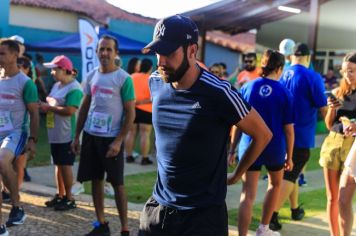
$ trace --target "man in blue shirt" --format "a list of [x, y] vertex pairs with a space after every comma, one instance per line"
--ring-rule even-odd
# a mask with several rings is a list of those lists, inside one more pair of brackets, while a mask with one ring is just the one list
[[[148, 200], [141, 215], [139, 235], [181, 235], [228, 235], [227, 211], [225, 201], [227, 188], [226, 183], [235, 183], [260, 154], [271, 138], [272, 134], [256, 111], [242, 99], [236, 90], [226, 81], [221, 80], [196, 64], [196, 55], [198, 48], [198, 29], [194, 22], [188, 18], [177, 15], [160, 20], [156, 25], [152, 42], [144, 48], [142, 52], [152, 51], [156, 53], [158, 62], [158, 70], [151, 75], [150, 85], [153, 107], [152, 115], [156, 139], [158, 174], [152, 197]], [[230, 129], [234, 124], [253, 138], [248, 150], [237, 167], [235, 172], [227, 177], [227, 156], [226, 145], [228, 141]]]
[[304, 209], [298, 206], [298, 186], [296, 180], [305, 165], [309, 159], [310, 153], [310, 148], [314, 147], [315, 143], [315, 133], [317, 118], [317, 113], [319, 109], [324, 117], [327, 102], [324, 94], [325, 90], [323, 80], [319, 74], [308, 68], [310, 61], [310, 52], [308, 46], [303, 43], [297, 43], [293, 49], [292, 63], [283, 74], [280, 81], [291, 92], [293, 96], [295, 123], [294, 127], [295, 131], [295, 141], [293, 153], [293, 162], [294, 166], [292, 171], [284, 173], [284, 177], [279, 204], [272, 217], [270, 224], [271, 230], [278, 230], [282, 227], [278, 220], [278, 211], [286, 199], [290, 198], [291, 214], [293, 220], [301, 220], [304, 216]]

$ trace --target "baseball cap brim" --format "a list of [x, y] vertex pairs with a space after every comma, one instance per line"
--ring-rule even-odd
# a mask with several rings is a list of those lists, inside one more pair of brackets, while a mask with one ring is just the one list
[[180, 47], [181, 45], [178, 43], [167, 41], [160, 39], [156, 39], [147, 45], [142, 49], [142, 53], [145, 54], [146, 54], [152, 51], [158, 54], [162, 55], [167, 56], [172, 53]]
[[49, 69], [53, 68], [57, 68], [59, 66], [53, 63], [49, 62], [50, 63], [43, 63], [43, 66], [47, 68], [51, 68]]

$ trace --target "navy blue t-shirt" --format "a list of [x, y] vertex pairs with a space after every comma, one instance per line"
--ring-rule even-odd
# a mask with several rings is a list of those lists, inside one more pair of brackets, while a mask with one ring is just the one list
[[164, 82], [158, 72], [154, 72], [150, 78], [150, 87], [153, 107], [152, 118], [156, 140], [158, 171], [157, 181], [154, 188], [153, 197], [162, 205], [182, 210], [221, 204], [225, 202], [226, 192], [227, 156], [226, 147], [231, 126], [236, 124], [248, 114], [251, 108], [240, 96], [235, 88], [231, 87], [230, 83], [222, 80], [201, 68], [201, 74], [192, 87], [186, 90], [175, 90], [170, 83]]
[[324, 93], [325, 89], [323, 81], [319, 74], [301, 65], [296, 64], [289, 67], [283, 74], [280, 81], [293, 95], [293, 106], [295, 109], [295, 141], [294, 148], [312, 148], [315, 144], [315, 133], [317, 118], [317, 112], [319, 108], [327, 105], [326, 97]]
[[[261, 165], [277, 166], [281, 165], [285, 162], [286, 148], [286, 140], [284, 130], [284, 126], [288, 124], [292, 124], [294, 121], [292, 102], [292, 95], [286, 88], [277, 81], [265, 78], [259, 78], [255, 80], [247, 83], [241, 88], [241, 95], [249, 104], [257, 110], [273, 134], [273, 138], [255, 162], [254, 165], [260, 166]], [[242, 157], [252, 140], [252, 138], [246, 134], [243, 134], [239, 145], [239, 157]]]

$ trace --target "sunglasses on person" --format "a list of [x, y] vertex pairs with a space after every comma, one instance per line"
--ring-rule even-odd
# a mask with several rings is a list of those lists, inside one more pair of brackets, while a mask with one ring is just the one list
[[253, 60], [244, 60], [244, 63], [249, 64], [253, 63], [255, 61]]

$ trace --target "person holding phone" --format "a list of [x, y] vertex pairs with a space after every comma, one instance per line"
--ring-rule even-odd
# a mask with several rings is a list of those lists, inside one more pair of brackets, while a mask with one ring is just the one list
[[347, 54], [343, 60], [341, 73], [343, 77], [340, 82], [341, 85], [328, 94], [328, 109], [325, 118], [326, 127], [331, 131], [322, 144], [319, 163], [323, 167], [326, 188], [327, 200], [327, 211], [331, 235], [339, 235], [339, 226], [338, 222], [339, 210], [338, 202], [339, 196], [339, 189], [340, 177], [344, 167], [344, 163], [354, 141], [354, 137], [350, 136], [345, 136], [345, 129], [350, 125], [350, 120], [356, 118], [356, 52]]

